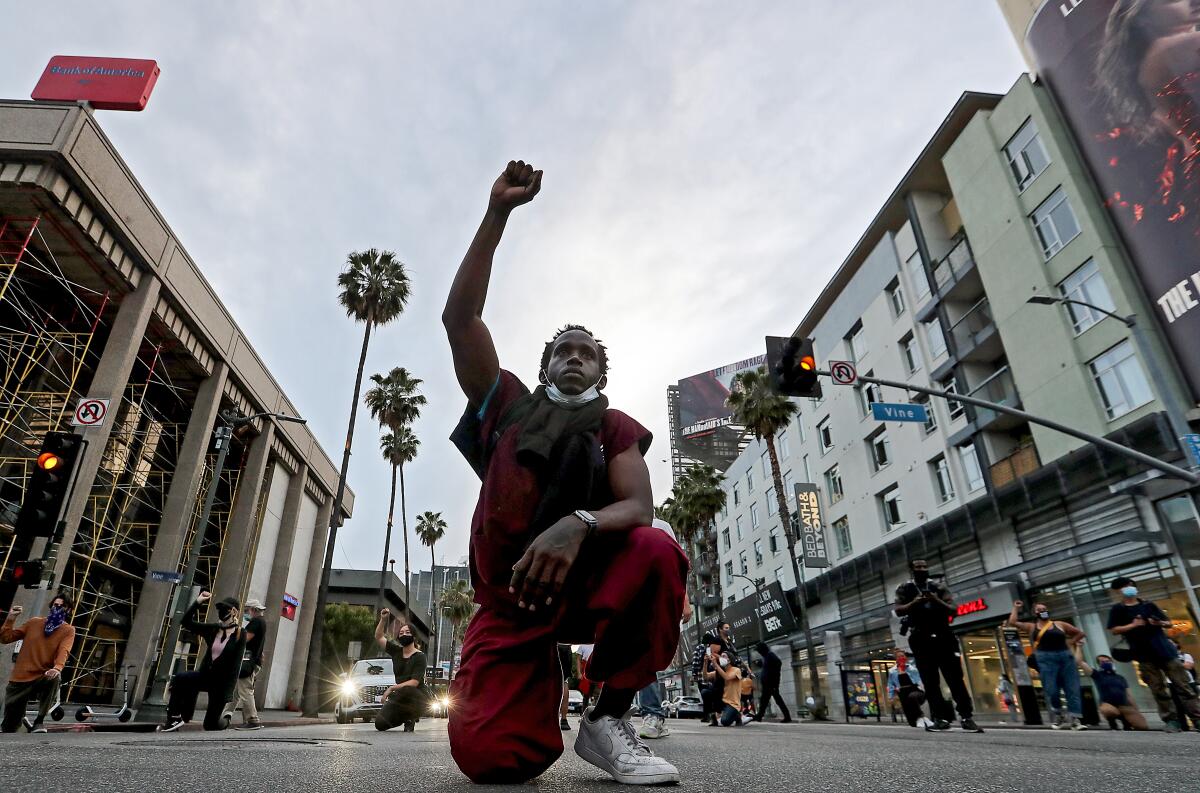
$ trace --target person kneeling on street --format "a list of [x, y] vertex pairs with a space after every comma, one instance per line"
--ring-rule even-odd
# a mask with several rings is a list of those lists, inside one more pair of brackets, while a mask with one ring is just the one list
[[1108, 722], [1110, 729], [1119, 729], [1118, 722], [1123, 723], [1125, 730], [1145, 731], [1149, 729], [1147, 721], [1133, 700], [1126, 680], [1115, 668], [1114, 659], [1110, 656], [1102, 654], [1096, 657], [1097, 668], [1093, 668], [1083, 658], [1081, 648], [1077, 645], [1075, 649], [1076, 658], [1085, 675], [1091, 677], [1099, 692], [1100, 702], [1098, 709], [1100, 716]]
[[910, 727], [927, 727], [933, 723], [924, 716], [922, 707], [926, 700], [925, 692], [921, 687], [921, 677], [915, 665], [910, 664], [907, 654], [898, 648], [895, 654], [895, 665], [889, 670], [887, 687], [889, 700], [897, 703], [902, 710]]
[[193, 718], [198, 695], [202, 692], [208, 693], [208, 703], [203, 724], [205, 730], [223, 730], [229, 725], [230, 717], [225, 706], [233, 699], [245, 650], [246, 636], [240, 624], [240, 605], [237, 599], [230, 597], [224, 598], [216, 604], [217, 623], [198, 622], [199, 611], [211, 600], [212, 593], [204, 590], [184, 615], [183, 628], [207, 642], [197, 670], [177, 673], [171, 679], [166, 722], [157, 729], [163, 732], [176, 731]]
[[430, 702], [429, 692], [425, 684], [426, 655], [417, 648], [411, 628], [407, 623], [401, 623], [395, 632], [394, 638], [385, 638], [386, 625], [390, 620], [390, 610], [385, 608], [380, 611], [380, 619], [376, 628], [376, 640], [381, 648], [392, 658], [395, 683], [387, 689], [382, 698], [383, 704], [381, 711], [375, 718], [374, 723], [377, 730], [384, 731], [403, 724], [403, 732], [414, 732], [415, 724], [428, 709]]
[[724, 682], [722, 701], [724, 707], [720, 717], [720, 725], [724, 727], [741, 726], [744, 722], [740, 709], [741, 705], [741, 669], [732, 660], [727, 650], [707, 657], [708, 669], [706, 673], [707, 678], [719, 684]]

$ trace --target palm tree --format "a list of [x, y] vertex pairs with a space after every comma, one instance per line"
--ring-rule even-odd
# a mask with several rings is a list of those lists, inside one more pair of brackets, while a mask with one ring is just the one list
[[420, 541], [430, 549], [431, 555], [429, 609], [429, 614], [432, 622], [431, 629], [431, 638], [435, 651], [435, 667], [438, 661], [437, 652], [440, 644], [435, 641], [432, 635], [436, 635], [437, 620], [434, 611], [434, 599], [433, 576], [436, 565], [435, 544], [443, 538], [448, 527], [446, 522], [442, 518], [440, 512], [425, 511], [419, 516], [417, 521], [416, 532]]
[[392, 489], [381, 571], [377, 610], [385, 605], [386, 584], [393, 517], [397, 468], [400, 476], [405, 555], [405, 596], [406, 618], [412, 613], [408, 603], [409, 570], [408, 565], [408, 538], [404, 492], [403, 465], [415, 458], [419, 442], [408, 428], [420, 415], [421, 407], [428, 403], [426, 398], [418, 392], [422, 379], [412, 377], [404, 367], [395, 367], [387, 375], [373, 374], [370, 379], [376, 384], [366, 392], [364, 400], [373, 417], [385, 428], [392, 431], [381, 440], [381, 446], [385, 459], [392, 463]]
[[411, 623], [411, 607], [409, 601], [409, 547], [407, 527], [404, 475], [404, 465], [415, 459], [420, 443], [410, 428], [402, 425], [398, 430], [388, 433], [381, 437], [380, 448], [385, 460], [391, 464], [392, 470], [391, 486], [385, 543], [384, 562], [384, 569], [381, 573], [379, 600], [381, 609], [384, 602], [388, 559], [390, 552], [391, 533], [394, 522], [394, 512], [397, 478], [398, 472], [400, 485], [402, 521], [404, 544], [404, 577], [405, 621]]
[[460, 579], [455, 581], [442, 592], [441, 599], [441, 605], [452, 625], [452, 641], [450, 651], [450, 670], [449, 679], [453, 680], [457, 643], [465, 634], [466, 625], [474, 614], [475, 606], [473, 601], [474, 593], [466, 580]]
[[725, 478], [723, 473], [709, 465], [694, 465], [681, 476], [674, 489], [674, 508], [681, 534], [690, 548], [695, 544], [708, 549], [703, 555], [710, 561], [715, 596], [721, 601], [721, 584], [717, 561], [719, 557], [716, 534], [713, 526], [716, 515], [724, 509], [727, 496], [722, 484]]
[[364, 337], [356, 375], [351, 409], [336, 493], [331, 514], [322, 574], [316, 602], [313, 606], [316, 617], [313, 622], [302, 702], [303, 715], [315, 717], [318, 711], [321, 650], [323, 644], [324, 614], [338, 527], [343, 519], [343, 502], [363, 375], [371, 332], [375, 327], [393, 321], [402, 314], [410, 294], [410, 283], [404, 264], [390, 251], [372, 249], [348, 254], [346, 271], [338, 275], [339, 302], [351, 318], [365, 324]]
[[814, 698], [819, 697], [816, 655], [809, 625], [800, 569], [796, 554], [796, 539], [791, 520], [775, 442], [778, 432], [788, 426], [797, 411], [797, 406], [787, 397], [776, 392], [764, 366], [735, 375], [727, 403], [732, 411], [734, 420], [766, 445], [771, 466], [773, 482], [780, 519], [782, 523], [798, 593], [797, 601], [808, 654], [811, 693]]

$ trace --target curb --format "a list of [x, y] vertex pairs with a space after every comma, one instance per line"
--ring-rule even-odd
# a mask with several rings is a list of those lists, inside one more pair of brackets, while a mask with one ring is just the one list
[[[159, 724], [154, 722], [100, 723], [85, 722], [66, 725], [46, 725], [48, 733], [77, 733], [94, 732], [117, 733], [155, 733]], [[270, 721], [265, 719], [262, 723], [264, 728], [280, 728], [298, 726], [309, 726], [335, 723], [333, 718], [298, 718]], [[174, 732], [204, 732], [202, 720], [187, 723]], [[225, 731], [234, 732], [251, 732], [236, 729], [236, 725], [231, 724]]]

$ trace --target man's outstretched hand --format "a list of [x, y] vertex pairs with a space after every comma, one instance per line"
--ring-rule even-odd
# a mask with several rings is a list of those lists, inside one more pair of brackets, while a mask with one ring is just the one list
[[510, 161], [505, 169], [497, 179], [491, 189], [489, 207], [506, 212], [532, 200], [540, 190], [542, 174], [542, 170], [534, 170], [532, 166], [522, 161]]
[[587, 533], [587, 527], [577, 518], [572, 515], [561, 519], [537, 537], [514, 567], [509, 592], [517, 595], [519, 608], [536, 611], [538, 606], [550, 606], [559, 594]]

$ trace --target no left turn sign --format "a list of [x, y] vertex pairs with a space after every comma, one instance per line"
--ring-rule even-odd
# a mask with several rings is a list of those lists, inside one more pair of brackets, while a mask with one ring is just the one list
[[830, 361], [830, 376], [834, 383], [845, 385], [853, 385], [857, 379], [857, 372], [853, 363], [846, 361]]
[[75, 426], [92, 427], [101, 425], [106, 417], [110, 400], [106, 399], [82, 398], [79, 402], [73, 416], [72, 423]]

